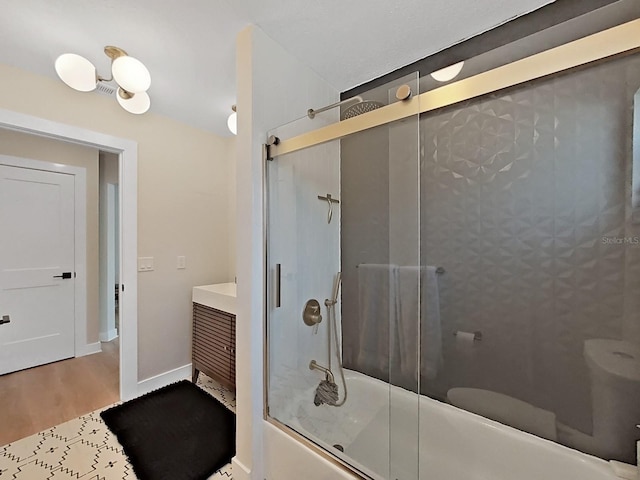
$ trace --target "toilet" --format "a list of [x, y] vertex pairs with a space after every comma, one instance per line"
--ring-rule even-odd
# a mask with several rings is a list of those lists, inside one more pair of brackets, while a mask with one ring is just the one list
[[626, 341], [605, 339], [591, 339], [584, 342], [584, 358], [590, 374], [593, 427], [592, 437], [556, 421], [554, 413], [504, 394], [476, 388], [459, 387], [450, 389], [447, 393], [448, 400], [452, 405], [532, 434], [611, 460], [616, 460], [636, 464], [636, 443], [640, 438], [640, 430], [635, 426], [640, 424], [640, 348]]
[[640, 422], [640, 348], [626, 341], [603, 339], [586, 340], [584, 346], [584, 357], [590, 373], [591, 387], [594, 444], [598, 455], [604, 458], [618, 460], [630, 463], [636, 463], [636, 442], [640, 437], [640, 430], [636, 427]]

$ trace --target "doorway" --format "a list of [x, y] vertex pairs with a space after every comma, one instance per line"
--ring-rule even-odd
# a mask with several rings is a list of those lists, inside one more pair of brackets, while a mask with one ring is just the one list
[[[120, 399], [124, 401], [136, 397], [138, 393], [137, 352], [137, 223], [137, 142], [96, 132], [82, 128], [6, 110], [0, 108], [0, 128], [4, 128], [59, 140], [65, 142], [89, 146], [118, 156], [119, 176], [119, 193], [120, 243], [119, 262], [120, 289], [118, 298], [120, 355], [119, 354]], [[85, 268], [82, 263], [78, 268]]]
[[[97, 149], [0, 129], [0, 221], [7, 234], [0, 239], [0, 310], [8, 316], [0, 331], [0, 396], [3, 404], [13, 406], [0, 415], [0, 444], [11, 442], [120, 400], [119, 383], [119, 348], [117, 334], [105, 338], [98, 332], [102, 300], [98, 294], [100, 278], [108, 274], [111, 278], [110, 299], [113, 323], [114, 290], [113, 275], [119, 262], [114, 243], [119, 238], [115, 194], [118, 181], [118, 156], [111, 156], [111, 178], [99, 168], [99, 155]], [[110, 251], [107, 266], [100, 265], [98, 253], [104, 250], [99, 225], [107, 224]], [[109, 204], [99, 196], [99, 184], [107, 187]], [[86, 308], [74, 308], [76, 303]], [[8, 152], [16, 156], [1, 155]]]

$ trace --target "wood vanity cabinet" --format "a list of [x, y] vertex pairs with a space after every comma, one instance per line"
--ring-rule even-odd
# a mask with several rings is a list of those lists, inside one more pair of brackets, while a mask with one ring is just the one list
[[235, 315], [193, 302], [193, 325], [192, 358], [193, 382], [196, 383], [200, 370], [204, 373], [227, 387], [235, 390]]

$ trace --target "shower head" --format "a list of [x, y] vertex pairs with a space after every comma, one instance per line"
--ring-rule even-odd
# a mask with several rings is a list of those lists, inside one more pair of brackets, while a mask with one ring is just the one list
[[376, 101], [362, 101], [349, 107], [343, 112], [342, 116], [342, 120], [345, 120], [377, 109], [384, 106], [384, 104]]

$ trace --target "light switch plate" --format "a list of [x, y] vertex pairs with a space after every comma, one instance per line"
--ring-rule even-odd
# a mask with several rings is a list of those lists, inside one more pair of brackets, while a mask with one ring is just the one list
[[177, 259], [177, 269], [186, 269], [186, 257], [184, 256], [178, 256]]
[[154, 269], [154, 257], [139, 257], [138, 260], [138, 272], [153, 271]]

